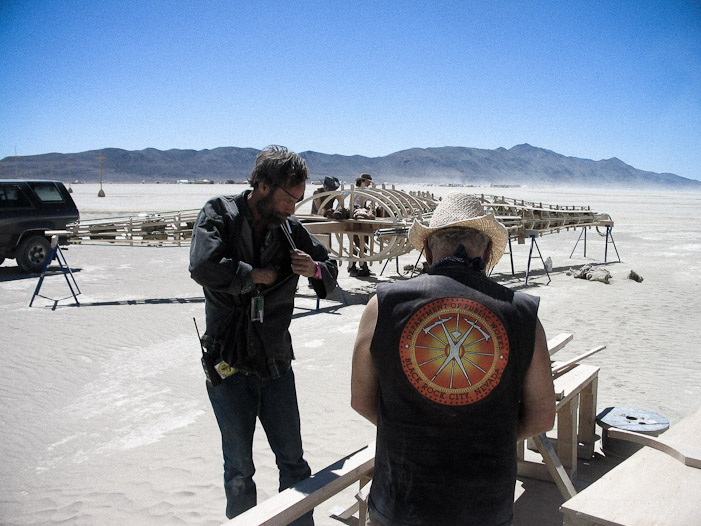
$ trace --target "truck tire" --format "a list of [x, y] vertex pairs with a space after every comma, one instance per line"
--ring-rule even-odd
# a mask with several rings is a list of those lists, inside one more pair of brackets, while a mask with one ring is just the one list
[[16, 254], [16, 260], [19, 267], [24, 273], [38, 273], [42, 271], [47, 262], [50, 252], [50, 242], [44, 237], [40, 235], [33, 235], [23, 240], [18, 247]]

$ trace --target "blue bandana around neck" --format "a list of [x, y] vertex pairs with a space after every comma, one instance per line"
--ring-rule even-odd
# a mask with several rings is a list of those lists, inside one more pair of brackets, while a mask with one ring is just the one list
[[442, 259], [436, 263], [449, 262], [460, 263], [477, 272], [484, 272], [486, 267], [486, 261], [481, 257], [470, 258], [467, 253], [463, 244], [459, 244], [453, 255]]

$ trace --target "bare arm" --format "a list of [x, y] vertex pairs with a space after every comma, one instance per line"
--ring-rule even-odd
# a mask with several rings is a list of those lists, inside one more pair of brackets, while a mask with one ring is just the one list
[[518, 440], [522, 440], [548, 431], [553, 428], [555, 415], [555, 397], [551, 369], [550, 360], [545, 333], [539, 319], [537, 323], [533, 357], [523, 381], [518, 429]]
[[378, 307], [377, 297], [373, 296], [368, 303], [361, 318], [353, 352], [351, 386], [351, 405], [354, 410], [374, 424], [377, 425], [378, 397], [379, 386], [377, 372], [373, 359], [370, 353], [370, 346], [376, 326]]

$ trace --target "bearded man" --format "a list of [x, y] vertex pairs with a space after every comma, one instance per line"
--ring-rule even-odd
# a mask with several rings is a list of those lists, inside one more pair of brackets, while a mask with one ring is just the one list
[[[206, 203], [199, 215], [193, 229], [189, 268], [192, 278], [204, 288], [207, 329], [203, 337], [203, 363], [207, 377], [207, 392], [221, 432], [224, 463], [224, 484], [227, 501], [226, 516], [231, 519], [257, 504], [252, 448], [256, 419], [260, 419], [280, 471], [279, 490], [286, 489], [310, 475], [311, 471], [303, 456], [298, 405], [293, 371], [291, 365], [294, 356], [289, 328], [293, 312], [295, 292], [300, 275], [306, 277], [318, 296], [323, 299], [336, 285], [337, 265], [330, 259], [324, 246], [311, 236], [294, 216], [295, 206], [304, 195], [308, 171], [303, 158], [281, 146], [270, 146], [258, 154], [249, 182], [252, 188], [238, 195], [215, 197]], [[311, 512], [292, 523], [296, 525], [313, 525]]]

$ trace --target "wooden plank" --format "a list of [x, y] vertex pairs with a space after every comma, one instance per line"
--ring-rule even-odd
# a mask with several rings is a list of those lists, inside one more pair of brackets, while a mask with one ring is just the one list
[[[676, 526], [698, 524], [701, 516], [701, 501], [698, 497], [701, 486], [701, 469], [687, 466], [663, 452], [650, 448], [643, 448], [624, 461], [563, 505], [560, 509], [565, 517], [564, 524], [577, 525]], [[680, 450], [684, 447], [696, 447], [701, 429], [701, 408], [672, 427], [663, 435], [665, 442]]]
[[372, 483], [370, 479], [369, 481], [367, 481], [356, 495], [356, 499], [359, 505], [359, 516], [358, 523], [360, 526], [364, 526], [368, 519], [368, 499]]
[[598, 366], [582, 365], [580, 364], [560, 376], [553, 379], [554, 389], [556, 393], [562, 393], [562, 397], [556, 402], [556, 409], [558, 410], [568, 402], [573, 397], [579, 394], [589, 386], [598, 375], [600, 369]]
[[557, 362], [553, 363], [552, 368], [553, 375], [556, 376], [562, 374], [571, 369], [579, 362], [584, 359], [607, 348], [605, 346], [599, 346], [565, 362]]
[[555, 392], [564, 392], [563, 398], [556, 403], [556, 409], [558, 410], [563, 406], [571, 399], [579, 394], [594, 378], [598, 377], [599, 367], [581, 364], [559, 377], [553, 380]]
[[549, 353], [551, 356], [563, 348], [573, 339], [573, 333], [562, 333], [548, 340], [547, 344]]
[[591, 458], [594, 454], [595, 444], [599, 437], [596, 435], [596, 414], [598, 387], [598, 375], [591, 379], [591, 382], [580, 392], [579, 410], [578, 441], [583, 445], [578, 451], [578, 458]]
[[[661, 452], [646, 448], [630, 457], [572, 499], [561, 506], [561, 510], [564, 515], [588, 522], [570, 522], [574, 524], [616, 525], [637, 526], [676, 526], [697, 525], [701, 512], [701, 505], [697, 495], [701, 482], [701, 471], [684, 465]], [[655, 457], [666, 457], [667, 462], [659, 462]], [[697, 477], [691, 477], [686, 472], [696, 472]]]
[[350, 507], [346, 508], [338, 507], [338, 509], [333, 509], [331, 512], [331, 517], [338, 520], [343, 521], [348, 521], [360, 508], [360, 503], [357, 499]]
[[360, 220], [346, 219], [344, 220], [330, 220], [318, 222], [303, 223], [306, 230], [313, 234], [337, 232], [372, 232], [376, 230], [390, 228], [394, 226], [399, 226], [388, 221], [382, 220]]
[[557, 435], [558, 439], [557, 448], [558, 456], [562, 464], [567, 470], [570, 478], [575, 479], [577, 472], [578, 456], [577, 421], [579, 397], [572, 397], [557, 413]]
[[689, 447], [678, 448], [666, 442], [662, 439], [622, 429], [612, 427], [607, 430], [608, 437], [616, 439], [620, 439], [632, 442], [656, 449], [674, 458], [686, 466], [697, 468], [701, 468], [701, 451], [693, 449]]
[[360, 479], [370, 474], [374, 468], [375, 442], [343, 458], [295, 485], [281, 492], [242, 514], [224, 523], [228, 526], [284, 526], [306, 513]]
[[346, 509], [339, 507], [333, 510], [332, 509], [331, 517], [343, 521], [348, 521], [356, 512], [360, 512], [360, 520], [359, 524], [364, 525], [365, 523], [363, 518], [367, 511], [367, 499], [369, 495], [369, 491], [371, 486], [372, 476], [364, 476], [359, 481], [359, 492], [355, 495], [356, 501], [351, 506]]
[[543, 458], [549, 472], [556, 484], [562, 495], [566, 500], [576, 495], [577, 493], [572, 483], [548, 439], [544, 433], [533, 438], [537, 447]]
[[539, 462], [528, 460], [518, 460], [517, 473], [518, 477], [528, 478], [550, 483], [554, 482], [553, 477], [544, 462]]

